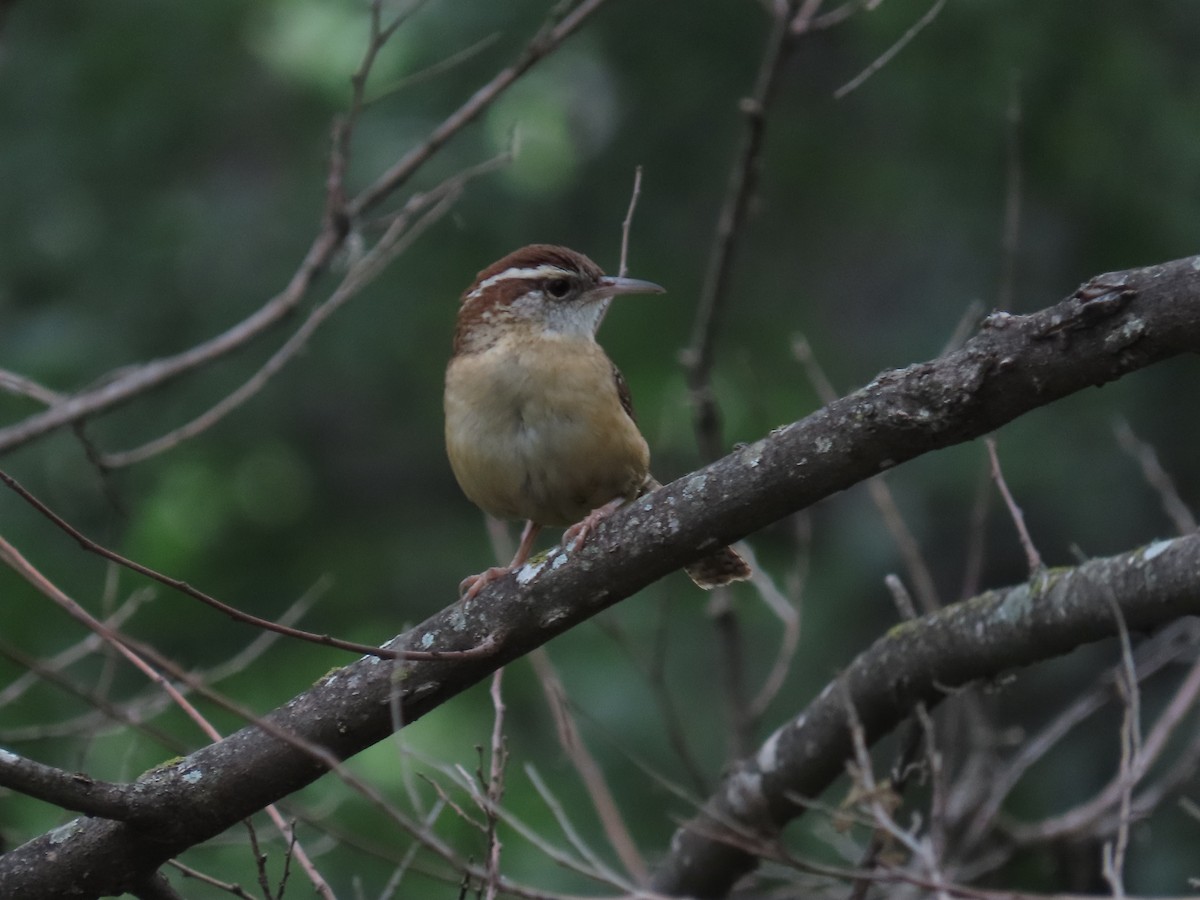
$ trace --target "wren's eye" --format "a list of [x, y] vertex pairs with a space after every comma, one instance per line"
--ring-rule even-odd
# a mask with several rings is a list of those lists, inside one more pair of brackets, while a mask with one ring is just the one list
[[564, 278], [555, 278], [547, 281], [544, 286], [546, 293], [554, 299], [563, 299], [570, 293], [571, 287], [570, 281]]

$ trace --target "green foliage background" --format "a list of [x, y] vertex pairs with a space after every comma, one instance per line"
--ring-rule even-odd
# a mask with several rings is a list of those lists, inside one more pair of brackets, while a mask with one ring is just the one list
[[[91, 537], [261, 616], [276, 616], [322, 579], [331, 581], [304, 626], [376, 643], [452, 601], [458, 579], [492, 562], [480, 514], [459, 494], [441, 450], [440, 389], [457, 298], [479, 268], [528, 241], [564, 242], [614, 270], [634, 166], [646, 170], [631, 246], [630, 272], [668, 286], [665, 298], [630, 300], [613, 311], [601, 337], [629, 381], [663, 481], [699, 465], [680, 365], [721, 199], [768, 21], [750, 0], [614, 0], [560, 52], [537, 67], [420, 173], [417, 189], [501, 151], [517, 129], [521, 155], [508, 169], [475, 182], [451, 213], [325, 327], [267, 390], [202, 437], [139, 466], [101, 478], [76, 434], [61, 432], [9, 454], [0, 464]], [[770, 116], [759, 193], [737, 251], [730, 302], [720, 326], [717, 383], [727, 442], [749, 441], [819, 405], [790, 348], [803, 333], [840, 391], [940, 352], [971, 302], [995, 306], [1006, 268], [1001, 236], [1009, 169], [1005, 142], [1016, 139], [1022, 209], [1012, 288], [1014, 312], [1049, 306], [1094, 274], [1194, 254], [1200, 211], [1200, 6], [1194, 0], [1065, 4], [956, 0], [886, 67], [841, 101], [832, 93], [889, 49], [929, 5], [895, 0], [799, 43]], [[283, 287], [320, 223], [331, 118], [345, 107], [368, 27], [364, 3], [324, 0], [189, 3], [25, 1], [9, 6], [0, 44], [0, 365], [68, 393], [121, 366], [180, 351], [230, 326]], [[1122, 550], [1171, 531], [1156, 498], [1111, 436], [1118, 415], [1155, 446], [1186, 502], [1200, 502], [1195, 360], [1180, 360], [1026, 417], [998, 435], [1007, 476], [1048, 564]], [[549, 647], [641, 846], [654, 857], [687, 807], [632, 764], [630, 755], [684, 782], [642, 672], [660, 654], [693, 751], [711, 781], [727, 756], [717, 649], [702, 598], [678, 575]], [[350, 187], [364, 186], [510, 59], [541, 21], [546, 3], [433, 0], [383, 49], [354, 146]], [[816, 508], [800, 656], [760, 735], [803, 702], [896, 616], [881, 579], [901, 566], [895, 546], [860, 488]], [[956, 598], [985, 455], [973, 444], [913, 462], [888, 478], [948, 600]], [[102, 778], [127, 779], [175, 752], [144, 736], [31, 737], [23, 728], [73, 720], [87, 705], [47, 686], [0, 710], [0, 745]], [[282, 339], [278, 331], [216, 366], [85, 425], [85, 438], [105, 451], [131, 447], [188, 420], [245, 379]], [[556, 829], [520, 766], [535, 763], [594, 840], [598, 833], [561, 754], [536, 680], [524, 662], [506, 675], [514, 810], [547, 833]], [[347, 833], [321, 867], [347, 896], [354, 877], [373, 897], [409, 840], [329, 778], [297, 798], [297, 806]], [[88, 557], [10, 494], [0, 494], [0, 532], [85, 607], [101, 613], [145, 583]], [[255, 636], [183, 597], [159, 591], [128, 627], [189, 667], [215, 665]], [[1015, 797], [1014, 816], [1040, 815], [1086, 796], [1111, 773], [1118, 738], [1111, 718], [1037, 770]], [[221, 687], [265, 712], [346, 659], [344, 655], [284, 642]], [[0, 640], [36, 657], [81, 640], [80, 630], [8, 571], [0, 572]], [[478, 689], [405, 731], [404, 743], [425, 756], [473, 768], [492, 716], [485, 692]], [[1025, 675], [993, 701], [1012, 725], [1034, 727], [1112, 654], [1102, 648]], [[1184, 891], [1199, 825], [1166, 816], [1167, 825], [1145, 826], [1130, 865], [1131, 891]], [[992, 504], [984, 585], [1021, 581], [1025, 562], [1005, 516]], [[779, 629], [747, 590], [741, 595], [752, 685], [767, 671]], [[4, 795], [0, 831], [11, 845], [63, 821], [59, 810]], [[102, 655], [69, 671], [73, 681], [120, 698], [144, 689], [140, 678]], [[510, 874], [567, 889], [584, 888], [517, 839], [506, 841]], [[792, 527], [784, 522], [753, 540], [766, 568], [783, 581], [796, 564]], [[213, 842], [188, 860], [229, 880], [252, 881], [250, 854]], [[403, 794], [396, 744], [366, 752], [355, 765], [399, 803]], [[0, 392], [0, 425], [37, 411], [35, 402]], [[1053, 886], [1049, 860], [1028, 858], [1013, 879]], [[202, 738], [173, 711], [154, 723], [191, 747]], [[798, 828], [806, 852], [829, 854], [816, 822]], [[471, 46], [477, 52], [443, 72], [420, 74]], [[22, 671], [12, 658], [0, 659], [0, 685]], [[241, 723], [213, 710], [225, 731]], [[1021, 123], [1006, 122], [1015, 95]]]

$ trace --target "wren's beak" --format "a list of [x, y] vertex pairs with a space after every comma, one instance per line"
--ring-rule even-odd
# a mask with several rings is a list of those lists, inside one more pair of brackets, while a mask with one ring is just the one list
[[608, 298], [628, 294], [650, 294], [665, 293], [665, 289], [658, 284], [644, 280], [615, 276], [603, 276], [599, 280], [594, 290], [597, 296]]

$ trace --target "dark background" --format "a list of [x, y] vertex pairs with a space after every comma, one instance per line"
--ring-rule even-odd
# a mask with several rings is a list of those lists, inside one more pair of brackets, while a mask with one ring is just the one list
[[[9, 453], [0, 464], [92, 538], [254, 613], [274, 618], [323, 578], [331, 582], [303, 626], [375, 643], [453, 601], [458, 580], [494, 561], [481, 517], [456, 488], [441, 446], [441, 383], [458, 296], [480, 268], [528, 241], [567, 243], [614, 272], [635, 165], [645, 173], [632, 235], [629, 273], [667, 286], [666, 296], [621, 301], [600, 336], [628, 380], [662, 481], [699, 466], [681, 360], [712, 244], [712, 234], [768, 25], [761, 6], [747, 0], [614, 0], [558, 53], [540, 64], [418, 174], [416, 190], [502, 151], [516, 127], [521, 155], [508, 169], [473, 182], [455, 209], [319, 331], [304, 353], [255, 398], [203, 436], [138, 466], [102, 477], [70, 429]], [[727, 445], [752, 440], [820, 405], [791, 348], [803, 334], [840, 392], [940, 352], [973, 303], [1025, 313], [1055, 303], [1092, 275], [1194, 254], [1200, 211], [1200, 6], [1193, 2], [1059, 4], [955, 0], [882, 70], [840, 101], [832, 94], [886, 51], [930, 8], [928, 3], [893, 0], [798, 43], [770, 111], [760, 186], [736, 251], [729, 301], [720, 321], [715, 379]], [[176, 3], [14, 2], [0, 32], [0, 366], [69, 393], [121, 366], [181, 351], [239, 321], [284, 286], [320, 224], [331, 118], [345, 107], [368, 27], [363, 4], [328, 0]], [[1157, 498], [1112, 434], [1119, 418], [1155, 447], [1186, 502], [1200, 501], [1196, 359], [1177, 360], [1029, 415], [997, 435], [1006, 476], [1048, 565], [1121, 551], [1172, 531]], [[693, 752], [711, 780], [727, 757], [718, 650], [702, 596], [678, 574], [548, 648], [643, 850], [654, 857], [688, 808], [629, 759], [682, 779], [643, 671], [660, 657]], [[542, 19], [545, 3], [434, 0], [382, 50], [354, 147], [349, 188], [362, 188], [514, 56]], [[758, 738], [795, 711], [897, 615], [881, 579], [902, 566], [894, 543], [861, 487], [814, 508], [800, 655]], [[958, 597], [986, 456], [978, 442], [914, 461], [887, 478], [948, 602]], [[42, 761], [125, 780], [173, 753], [144, 735], [50, 729], [87, 712], [86, 703], [44, 686], [0, 708], [0, 742]], [[577, 782], [562, 759], [537, 681], [523, 662], [505, 677], [513, 765], [508, 798], [516, 814], [561, 840], [520, 766], [535, 764], [593, 840], [597, 833]], [[279, 330], [218, 364], [85, 425], [85, 438], [107, 451], [129, 448], [187, 421], [242, 382], [283, 339]], [[105, 567], [9, 494], [0, 494], [0, 532], [83, 606], [99, 614], [147, 583]], [[352, 833], [320, 864], [342, 891], [359, 875], [371, 897], [392, 865], [354, 842], [394, 858], [409, 842], [329, 778], [297, 797], [297, 807]], [[1116, 711], [1033, 772], [1014, 797], [1013, 815], [1034, 818], [1086, 797], [1110, 776], [1118, 750]], [[127, 628], [192, 668], [232, 657], [255, 633], [161, 588]], [[991, 701], [1016, 729], [1046, 721], [1114, 653], [1097, 647], [1018, 677]], [[1137, 831], [1126, 884], [1132, 892], [1184, 892], [1200, 825], [1170, 811]], [[283, 702], [347, 656], [286, 641], [220, 687], [260, 712]], [[407, 730], [398, 743], [432, 759], [473, 767], [490, 731], [491, 705], [480, 688]], [[0, 641], [42, 658], [80, 641], [85, 633], [8, 571], [1, 572]], [[982, 586], [1023, 581], [1026, 561], [1007, 516], [992, 498]], [[749, 589], [738, 588], [753, 686], [765, 675], [779, 627]], [[0, 793], [0, 835], [13, 844], [64, 821], [60, 810]], [[123, 701], [146, 689], [140, 677], [99, 654], [67, 671], [72, 680]], [[505, 846], [506, 870], [564, 890], [583, 887], [517, 838]], [[793, 522], [752, 539], [763, 566], [782, 583], [798, 568]], [[355, 761], [364, 776], [402, 805], [402, 754], [389, 742]], [[253, 880], [249, 854], [214, 841], [189, 860], [229, 880]], [[795, 830], [804, 852], [833, 857], [828, 826], [813, 817]], [[1002, 247], [1006, 196], [1016, 189], [1022, 205], [1015, 256]], [[36, 412], [36, 402], [0, 392], [0, 426]], [[168, 711], [154, 721], [190, 747], [203, 741], [194, 727]], [[1048, 864], [1032, 855], [1010, 880], [1042, 886]], [[409, 78], [483, 40], [474, 56], [430, 77]], [[0, 691], [23, 668], [0, 657]], [[337, 282], [328, 273], [310, 296], [320, 300]], [[226, 732], [239, 720], [211, 712]]]

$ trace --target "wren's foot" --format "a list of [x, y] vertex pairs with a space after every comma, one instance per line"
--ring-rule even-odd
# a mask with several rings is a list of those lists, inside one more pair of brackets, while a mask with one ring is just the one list
[[489, 584], [504, 577], [513, 571], [513, 566], [506, 567], [492, 567], [479, 574], [469, 576], [461, 581], [459, 586], [460, 596], [460, 602], [465, 602], [471, 600]]
[[590, 532], [601, 522], [626, 503], [626, 498], [618, 497], [595, 509], [579, 522], [569, 527], [565, 532], [563, 538], [563, 547], [575, 550], [582, 548]]
[[460, 602], [465, 602], [475, 598], [487, 585], [504, 577], [525, 564], [532, 550], [533, 545], [541, 526], [529, 520], [524, 527], [517, 551], [511, 563], [506, 567], [492, 567], [479, 574], [467, 577], [459, 583]]

